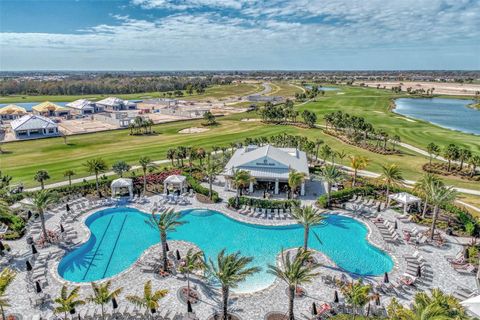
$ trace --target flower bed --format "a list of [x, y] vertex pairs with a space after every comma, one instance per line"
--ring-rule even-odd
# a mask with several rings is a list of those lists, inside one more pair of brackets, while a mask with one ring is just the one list
[[236, 198], [234, 197], [230, 198], [228, 201], [229, 206], [233, 208], [237, 209], [245, 205], [246, 205], [258, 208], [273, 209], [286, 209], [295, 207], [300, 205], [300, 200], [272, 200], [253, 198], [242, 196], [239, 197], [238, 206], [236, 206]]

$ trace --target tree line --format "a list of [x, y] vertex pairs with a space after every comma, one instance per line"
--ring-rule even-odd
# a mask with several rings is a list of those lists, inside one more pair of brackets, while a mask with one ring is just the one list
[[314, 127], [317, 120], [317, 117], [315, 113], [308, 110], [304, 110], [301, 114], [298, 110], [294, 109], [293, 101], [287, 99], [285, 103], [281, 104], [275, 105], [268, 101], [259, 111], [260, 116], [264, 122], [285, 123], [285, 124], [292, 123], [298, 123], [298, 117], [300, 116], [305, 124], [309, 127]]

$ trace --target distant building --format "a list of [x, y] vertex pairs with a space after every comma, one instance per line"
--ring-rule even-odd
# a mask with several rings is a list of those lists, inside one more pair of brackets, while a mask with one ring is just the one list
[[22, 107], [20, 107], [16, 105], [11, 104], [0, 108], [0, 119], [3, 120], [12, 120], [17, 119], [28, 113], [27, 112], [26, 109]]
[[91, 114], [98, 112], [102, 112], [104, 108], [102, 107], [104, 106], [97, 106], [96, 103], [89, 100], [84, 99], [80, 99], [66, 104], [66, 107], [72, 110], [73, 113], [82, 115]]
[[48, 117], [58, 117], [67, 116], [70, 114], [70, 110], [68, 108], [60, 106], [54, 103], [47, 101], [32, 107], [32, 109], [33, 113], [37, 115]]
[[160, 98], [156, 98], [152, 99], [145, 100], [141, 103], [144, 105], [150, 105], [154, 107], [172, 107], [177, 105], [178, 104], [178, 100], [174, 99]]
[[120, 99], [115, 97], [109, 97], [107, 98], [96, 102], [96, 105], [103, 108], [107, 111], [118, 111], [136, 109], [136, 103], [131, 101], [125, 100]]
[[37, 115], [28, 114], [18, 119], [14, 120], [10, 123], [11, 128], [17, 138], [34, 137], [54, 136], [58, 135], [58, 125], [52, 120], [46, 117], [41, 116]]

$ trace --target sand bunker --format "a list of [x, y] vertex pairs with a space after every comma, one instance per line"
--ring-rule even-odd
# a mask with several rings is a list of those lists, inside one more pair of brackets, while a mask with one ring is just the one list
[[179, 133], [184, 134], [200, 133], [203, 132], [208, 131], [211, 129], [205, 128], [195, 127], [191, 127], [179, 131]]
[[396, 117], [396, 118], [405, 120], [411, 122], [418, 122], [416, 121], [408, 118], [400, 117]]
[[258, 118], [245, 118], [240, 121], [247, 122], [257, 122], [262, 120]]

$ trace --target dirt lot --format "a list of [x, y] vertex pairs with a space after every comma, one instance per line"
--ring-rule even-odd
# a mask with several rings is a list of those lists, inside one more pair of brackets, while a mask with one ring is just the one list
[[422, 82], [365, 82], [366, 85], [370, 87], [377, 87], [379, 84], [381, 88], [385, 86], [388, 90], [392, 87], [402, 85], [402, 90], [405, 91], [409, 87], [416, 89], [420, 89], [422, 88], [426, 90], [428, 89], [435, 88], [434, 93], [435, 94], [456, 95], [475, 96], [475, 93], [480, 91], [480, 84], [473, 84], [451, 83]]
[[73, 120], [64, 120], [59, 123], [59, 127], [60, 131], [64, 133], [69, 135], [74, 134], [88, 133], [93, 132], [104, 131], [108, 130], [117, 129], [117, 127], [113, 125], [99, 121], [95, 120], [87, 119], [77, 119]]

